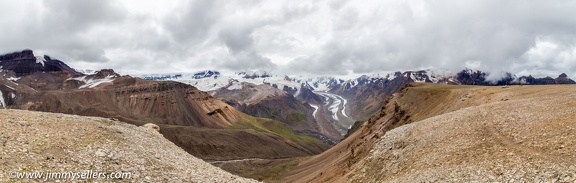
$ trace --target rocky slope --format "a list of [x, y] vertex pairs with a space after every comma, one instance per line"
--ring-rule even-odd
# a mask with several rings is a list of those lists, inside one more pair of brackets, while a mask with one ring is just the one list
[[575, 170], [576, 146], [575, 147], [576, 127], [574, 113], [576, 109], [574, 86], [563, 87], [559, 86], [550, 87], [532, 86], [523, 88], [517, 87], [501, 89], [497, 94], [490, 95], [490, 91], [463, 91], [463, 100], [473, 100], [482, 104], [457, 110], [439, 115], [391, 130], [384, 135], [371, 150], [366, 158], [359, 162], [350, 173], [350, 179], [354, 182], [389, 181], [393, 182], [456, 181], [503, 182], [511, 181], [528, 182], [554, 181], [561, 182], [576, 182]]
[[390, 97], [385, 107], [362, 125], [345, 140], [323, 153], [303, 161], [283, 174], [281, 181], [290, 182], [328, 182], [431, 181], [543, 181], [575, 181], [574, 176], [574, 137], [576, 133], [573, 113], [576, 109], [575, 85], [525, 86], [499, 86], [489, 87], [422, 84], [412, 84], [401, 92]]
[[[257, 182], [230, 174], [191, 155], [164, 138], [156, 131], [104, 118], [90, 117], [18, 110], [0, 109], [0, 173], [0, 181], [4, 182], [35, 181], [44, 181], [44, 178], [36, 179], [13, 179], [13, 173], [56, 172], [82, 172], [90, 170], [94, 172], [110, 174], [115, 172], [130, 173], [130, 178], [116, 179], [93, 179], [89, 181], [168, 182]], [[67, 182], [72, 179], [47, 179], [48, 182], [62, 181]], [[80, 179], [74, 181], [88, 181]]]

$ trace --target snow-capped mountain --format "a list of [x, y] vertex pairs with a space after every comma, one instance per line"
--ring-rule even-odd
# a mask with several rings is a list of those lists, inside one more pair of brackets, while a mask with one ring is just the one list
[[270, 74], [270, 72], [256, 72], [252, 71], [248, 72], [234, 72], [227, 73], [211, 70], [210, 70], [193, 73], [156, 74], [139, 75], [139, 77], [148, 80], [174, 80], [192, 85], [203, 91], [211, 91], [226, 87], [230, 87], [233, 82], [245, 82], [255, 84], [267, 84], [279, 89], [287, 91], [297, 91], [291, 94], [297, 94], [301, 87], [304, 86], [316, 91], [327, 91], [340, 86], [345, 80], [332, 77], [291, 76]]
[[[215, 79], [220, 76], [220, 72], [216, 71], [208, 70], [204, 71], [195, 73], [192, 77], [194, 79], [210, 78], [214, 78]], [[181, 77], [181, 75], [174, 75], [177, 77]]]

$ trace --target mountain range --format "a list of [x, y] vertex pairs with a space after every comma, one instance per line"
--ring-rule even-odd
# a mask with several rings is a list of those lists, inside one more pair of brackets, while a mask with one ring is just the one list
[[[409, 83], [416, 82], [458, 85], [480, 85], [489, 86], [522, 85], [563, 84], [576, 84], [576, 82], [563, 73], [556, 78], [549, 77], [537, 78], [530, 76], [519, 76], [509, 73], [501, 73], [502, 77], [496, 80], [488, 80], [489, 73], [476, 70], [464, 69], [459, 72], [451, 74], [446, 72], [437, 72], [430, 70], [407, 71], [382, 74], [365, 75], [352, 79], [341, 79], [336, 77], [322, 76], [298, 76], [280, 75], [269, 72], [242, 72], [228, 73], [210, 70], [193, 73], [161, 74], [147, 74], [139, 77], [151, 80], [158, 78], [178, 81], [192, 85], [236, 107], [241, 111], [255, 116], [275, 119], [288, 124], [296, 123], [308, 116], [308, 121], [314, 120], [310, 127], [315, 126], [312, 135], [330, 137], [330, 144], [337, 143], [355, 121], [363, 121], [374, 115], [384, 104], [385, 99], [392, 94], [397, 92]], [[320, 95], [323, 91], [343, 100], [339, 103], [348, 102], [341, 107], [333, 107], [330, 111], [330, 98]], [[280, 114], [271, 112], [270, 107], [286, 113]], [[299, 114], [293, 113], [289, 114], [285, 111], [299, 111]], [[341, 136], [335, 135], [336, 130], [342, 132]], [[287, 119], [291, 116], [299, 115], [299, 118]], [[258, 100], [247, 104], [247, 99]], [[343, 115], [342, 120], [337, 119], [337, 115]], [[294, 99], [298, 100], [302, 104], [295, 104]], [[314, 119], [310, 119], [310, 113], [314, 114]], [[278, 96], [286, 97], [281, 100]], [[253, 90], [258, 87], [258, 92]], [[281, 103], [286, 105], [276, 105]], [[333, 124], [331, 128], [328, 124]], [[310, 135], [312, 133], [302, 133]]]
[[326, 150], [329, 146], [321, 141], [309, 136], [295, 134], [290, 127], [278, 121], [250, 116], [237, 110], [233, 107], [190, 85], [172, 81], [153, 81], [127, 76], [121, 76], [110, 69], [100, 70], [93, 74], [86, 75], [76, 71], [60, 61], [51, 59], [47, 56], [35, 56], [30, 49], [0, 56], [0, 91], [2, 108], [31, 110], [110, 118], [138, 125], [154, 123], [159, 125], [164, 136], [194, 156], [207, 160], [230, 160], [248, 158], [261, 158], [270, 159], [294, 157], [316, 154]]
[[[574, 85], [556, 86], [528, 86], [524, 85], [575, 84], [565, 73], [555, 77], [535, 78], [531, 76], [516, 76], [510, 73], [500, 73], [501, 79], [493, 80], [489, 73], [468, 69], [452, 74], [438, 74], [431, 70], [405, 71], [361, 76], [353, 79], [344, 79], [328, 76], [303, 76], [277, 75], [271, 72], [244, 72], [228, 73], [217, 71], [203, 71], [195, 73], [147, 74], [136, 77], [121, 75], [109, 68], [97, 71], [72, 69], [62, 61], [46, 56], [36, 56], [31, 49], [0, 55], [0, 108], [17, 109], [102, 117], [116, 123], [125, 122], [140, 126], [149, 123], [158, 125], [160, 134], [188, 153], [236, 174], [256, 179], [286, 182], [340, 182], [353, 180], [359, 182], [386, 180], [392, 181], [427, 180], [443, 181], [468, 175], [476, 177], [472, 180], [496, 181], [509, 180], [513, 175], [528, 178], [523, 180], [571, 180], [567, 171], [572, 170], [571, 161], [560, 161], [574, 156], [574, 149], [569, 143], [574, 133], [570, 118]], [[528, 172], [520, 175], [516, 172], [503, 172], [501, 164]], [[528, 160], [547, 165], [557, 164], [541, 171]], [[507, 156], [520, 155], [513, 162], [507, 161]], [[480, 166], [476, 172], [469, 171], [468, 166]], [[482, 160], [493, 156], [494, 162]], [[532, 133], [536, 129], [542, 133]]]

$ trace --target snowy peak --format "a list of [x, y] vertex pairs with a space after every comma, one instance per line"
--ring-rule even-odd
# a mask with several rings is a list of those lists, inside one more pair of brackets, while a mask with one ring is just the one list
[[109, 69], [103, 69], [99, 71], [98, 71], [94, 74], [90, 75], [86, 75], [77, 77], [72, 77], [66, 80], [66, 82], [74, 82], [74, 84], [68, 83], [70, 85], [76, 85], [78, 89], [90, 88], [94, 88], [102, 84], [106, 83], [110, 83], [114, 81], [114, 79], [119, 77], [121, 76], [113, 71], [115, 70]]
[[212, 78], [216, 79], [220, 76], [220, 72], [218, 71], [207, 70], [205, 71], [201, 71], [193, 74], [192, 79], [197, 79], [208, 78]]
[[142, 78], [152, 80], [174, 80], [192, 85], [203, 91], [211, 91], [223, 88], [232, 90], [241, 89], [241, 83], [264, 84], [277, 88], [295, 96], [299, 96], [302, 86], [314, 91], [324, 91], [338, 93], [364, 85], [384, 85], [375, 87], [384, 87], [389, 82], [397, 80], [395, 83], [415, 82], [420, 82], [463, 85], [504, 85], [519, 84], [521, 78], [525, 84], [562, 83], [572, 83], [573, 81], [563, 75], [559, 75], [558, 79], [550, 78], [544, 78], [518, 77], [509, 73], [493, 73], [491, 74], [477, 70], [464, 69], [456, 73], [442, 72], [438, 72], [429, 69], [425, 70], [386, 72], [378, 74], [367, 75], [363, 75], [357, 78], [344, 80], [336, 77], [324, 76], [282, 75], [278, 76], [268, 72], [256, 72], [252, 71], [244, 72], [226, 73], [210, 70], [187, 74], [147, 75]]
[[244, 72], [240, 72], [236, 73], [238, 75], [244, 77], [242, 78], [250, 79], [261, 78], [265, 78], [272, 77], [268, 72], [264, 71], [248, 71]]
[[29, 75], [38, 72], [57, 72], [61, 71], [70, 73], [74, 75], [82, 75], [82, 74], [71, 68], [60, 60], [52, 59], [48, 56], [35, 56], [32, 50], [27, 49], [23, 51], [0, 55], [0, 66], [4, 70], [9, 70], [15, 72], [18, 77]]
[[43, 68], [45, 66], [45, 62], [46, 62], [45, 56], [35, 56], [36, 60], [36, 64], [37, 63], [42, 65]]

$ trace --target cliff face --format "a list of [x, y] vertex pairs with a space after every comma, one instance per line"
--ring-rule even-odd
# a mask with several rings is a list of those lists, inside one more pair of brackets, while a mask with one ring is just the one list
[[65, 92], [42, 92], [31, 94], [17, 102], [14, 107], [23, 109], [56, 112], [94, 116], [106, 116], [113, 117], [139, 124], [149, 122], [160, 124], [165, 124], [215, 128], [225, 128], [240, 120], [240, 113], [231, 107], [205, 93], [198, 90], [191, 86], [175, 82], [164, 82], [148, 81], [136, 78], [122, 77], [116, 79], [107, 86], [103, 85], [92, 89], [63, 90]]

